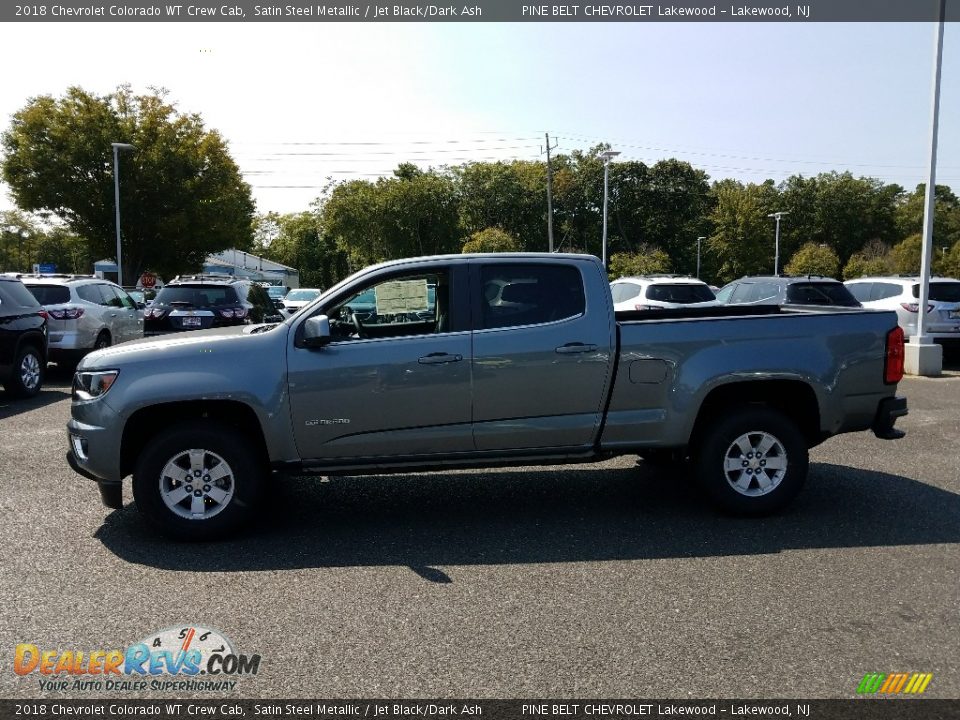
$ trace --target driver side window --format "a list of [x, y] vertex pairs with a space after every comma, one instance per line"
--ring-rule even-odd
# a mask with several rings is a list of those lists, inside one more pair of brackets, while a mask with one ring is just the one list
[[331, 334], [334, 342], [435, 334], [449, 331], [449, 314], [450, 291], [449, 274], [445, 271], [394, 276], [376, 282], [340, 301], [327, 312], [331, 325]]

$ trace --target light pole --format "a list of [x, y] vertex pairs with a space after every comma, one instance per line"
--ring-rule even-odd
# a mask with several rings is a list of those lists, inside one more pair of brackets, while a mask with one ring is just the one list
[[700, 278], [700, 274], [701, 262], [700, 264], [701, 256], [701, 241], [707, 237], [705, 236], [699, 236], [697, 239], [697, 257], [696, 274], [696, 278], [699, 279]]
[[123, 286], [122, 280], [120, 212], [119, 178], [118, 159], [119, 150], [132, 151], [136, 149], [132, 144], [122, 143], [111, 143], [113, 151], [114, 167], [115, 203], [116, 247], [117, 279], [117, 285]]
[[779, 253], [780, 227], [781, 217], [790, 213], [787, 211], [779, 211], [767, 215], [767, 217], [775, 218], [776, 222], [775, 239], [775, 255], [774, 276], [778, 275], [779, 269]]
[[603, 208], [602, 245], [602, 263], [605, 271], [607, 267], [607, 213], [609, 188], [609, 164], [611, 159], [619, 155], [620, 151], [606, 150], [598, 155], [604, 160], [604, 185]]

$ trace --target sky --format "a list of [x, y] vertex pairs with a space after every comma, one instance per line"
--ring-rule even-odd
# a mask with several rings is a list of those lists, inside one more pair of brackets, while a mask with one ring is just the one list
[[[652, 164], [669, 156], [688, 161], [715, 179], [730, 177], [751, 182], [844, 170], [912, 188], [926, 179], [930, 142], [934, 25], [930, 23], [392, 23], [147, 23], [8, 23], [0, 47], [0, 66], [8, 69], [0, 86], [0, 128], [8, 128], [11, 115], [37, 95], [61, 96], [71, 84], [102, 95], [127, 82], [139, 93], [161, 86], [182, 112], [200, 113], [207, 127], [220, 131], [251, 188], [260, 213], [306, 211], [328, 182], [388, 175], [401, 161], [436, 167], [474, 161], [544, 159], [545, 132], [561, 154], [607, 142], [625, 158]], [[960, 23], [947, 24], [944, 45], [937, 182], [960, 192]], [[5, 186], [0, 186], [0, 210], [14, 207]]]

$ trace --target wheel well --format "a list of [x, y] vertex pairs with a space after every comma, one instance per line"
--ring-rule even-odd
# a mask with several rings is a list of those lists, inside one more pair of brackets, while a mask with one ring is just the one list
[[23, 334], [16, 345], [15, 356], [26, 346], [33, 347], [40, 355], [43, 362], [47, 359], [45, 351], [45, 344], [43, 336], [37, 332], [28, 332]]
[[700, 434], [715, 421], [720, 418], [733, 407], [747, 405], [762, 405], [778, 410], [797, 424], [810, 448], [822, 441], [818, 400], [812, 388], [804, 382], [788, 380], [766, 380], [733, 383], [717, 387], [708, 394], [700, 408], [691, 436], [690, 445], [696, 445]]
[[121, 448], [121, 478], [132, 473], [137, 459], [149, 441], [160, 431], [172, 425], [195, 419], [207, 420], [227, 426], [246, 436], [265, 463], [268, 455], [262, 429], [255, 413], [248, 405], [233, 400], [212, 401], [202, 400], [169, 403], [142, 408], [133, 414], [124, 427]]

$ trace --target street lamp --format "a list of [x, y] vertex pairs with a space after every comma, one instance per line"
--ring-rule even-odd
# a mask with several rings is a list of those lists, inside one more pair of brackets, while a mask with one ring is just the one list
[[114, 169], [115, 201], [116, 248], [117, 278], [117, 284], [122, 286], [121, 243], [120, 218], [119, 172], [118, 165], [118, 155], [119, 151], [132, 151], [136, 149], [132, 144], [122, 143], [110, 143], [113, 149]]
[[698, 280], [700, 277], [700, 272], [701, 262], [700, 264], [701, 256], [701, 241], [707, 237], [705, 236], [699, 236], [697, 239], [697, 255], [696, 276]]
[[779, 252], [780, 230], [780, 222], [783, 215], [789, 214], [789, 211], [778, 211], [767, 215], [767, 217], [775, 218], [776, 222], [775, 241], [775, 255], [774, 276], [778, 275], [779, 269]]
[[609, 175], [609, 164], [611, 159], [619, 155], [620, 151], [607, 150], [600, 153], [598, 157], [604, 160], [604, 185], [603, 208], [602, 250], [602, 263], [605, 271], [607, 267], [607, 218]]

